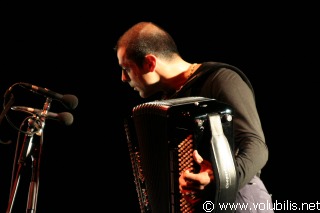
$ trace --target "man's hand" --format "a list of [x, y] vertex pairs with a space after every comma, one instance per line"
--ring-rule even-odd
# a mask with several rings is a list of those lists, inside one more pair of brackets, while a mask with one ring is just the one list
[[193, 204], [201, 200], [201, 199], [198, 195], [200, 191], [204, 190], [207, 185], [214, 180], [213, 172], [211, 163], [209, 161], [203, 160], [203, 159], [199, 154], [197, 150], [194, 150], [193, 155], [194, 161], [200, 165], [200, 169], [199, 173], [191, 173], [188, 169], [183, 172], [179, 178], [179, 188], [184, 197], [188, 202]]

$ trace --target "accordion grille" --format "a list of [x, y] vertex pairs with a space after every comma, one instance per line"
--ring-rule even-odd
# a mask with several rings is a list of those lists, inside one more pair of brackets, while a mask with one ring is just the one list
[[[194, 171], [194, 167], [193, 152], [193, 144], [192, 135], [190, 135], [178, 145], [178, 157], [179, 171], [179, 175], [187, 169], [192, 172]], [[180, 196], [180, 211], [181, 213], [194, 212], [194, 210], [192, 206], [189, 202], [187, 202], [183, 196]]]

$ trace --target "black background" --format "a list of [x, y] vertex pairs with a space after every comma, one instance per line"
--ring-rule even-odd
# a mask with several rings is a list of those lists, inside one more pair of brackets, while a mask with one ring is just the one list
[[[262, 177], [275, 202], [308, 203], [317, 201], [318, 196], [314, 195], [319, 191], [318, 158], [319, 105], [318, 94], [320, 81], [318, 77], [319, 44], [317, 28], [318, 24], [316, 14], [312, 12], [312, 6], [293, 5], [283, 8], [270, 5], [257, 6], [251, 5], [254, 9], [240, 10], [240, 5], [225, 6], [215, 5], [211, 6], [199, 5], [195, 7], [170, 9], [166, 7], [157, 12], [150, 8], [143, 10], [122, 11], [121, 8], [80, 5], [74, 5], [66, 7], [44, 7], [40, 10], [26, 10], [22, 5], [9, 9], [2, 21], [0, 94], [5, 92], [13, 83], [26, 82], [64, 94], [75, 94], [79, 100], [77, 108], [73, 110], [67, 109], [54, 99], [51, 108], [52, 112], [70, 111], [75, 119], [71, 126], [65, 126], [54, 120], [47, 120], [44, 132], [44, 141], [37, 212], [65, 212], [85, 209], [90, 212], [107, 212], [116, 209], [126, 212], [134, 212], [138, 210], [137, 201], [122, 122], [123, 115], [140, 100], [137, 94], [121, 82], [121, 73], [113, 48], [118, 37], [133, 24], [140, 21], [153, 21], [166, 29], [176, 41], [182, 56], [189, 62], [220, 61], [237, 66], [247, 74], [255, 88], [257, 104], [270, 153], [269, 160], [262, 173]], [[13, 140], [10, 145], [0, 145], [0, 211], [5, 212], [8, 202], [12, 163], [18, 133], [3, 119], [0, 128], [0, 137], [2, 141]], [[42, 109], [46, 98], [19, 88], [14, 90], [16, 104]], [[26, 198], [22, 198], [15, 205], [22, 209], [16, 212], [24, 212]], [[9, 111], [15, 123], [15, 112]]]

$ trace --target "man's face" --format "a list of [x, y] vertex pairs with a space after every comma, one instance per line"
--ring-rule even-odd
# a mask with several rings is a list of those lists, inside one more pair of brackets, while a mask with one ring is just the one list
[[134, 90], [139, 92], [139, 94], [142, 98], [146, 98], [153, 94], [154, 93], [152, 88], [153, 88], [152, 84], [150, 84], [152, 77], [153, 73], [147, 68], [149, 67], [145, 65], [141, 68], [136, 65], [133, 61], [127, 59], [126, 55], [125, 48], [120, 47], [117, 51], [117, 55], [119, 64], [122, 70], [121, 80], [128, 83]]

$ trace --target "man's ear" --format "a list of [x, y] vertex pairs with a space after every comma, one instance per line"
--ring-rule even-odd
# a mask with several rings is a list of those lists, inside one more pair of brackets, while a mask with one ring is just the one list
[[157, 60], [156, 56], [152, 55], [153, 54], [149, 54], [145, 56], [145, 61], [144, 66], [146, 67], [143, 67], [149, 71], [149, 72], [153, 72], [155, 69]]

